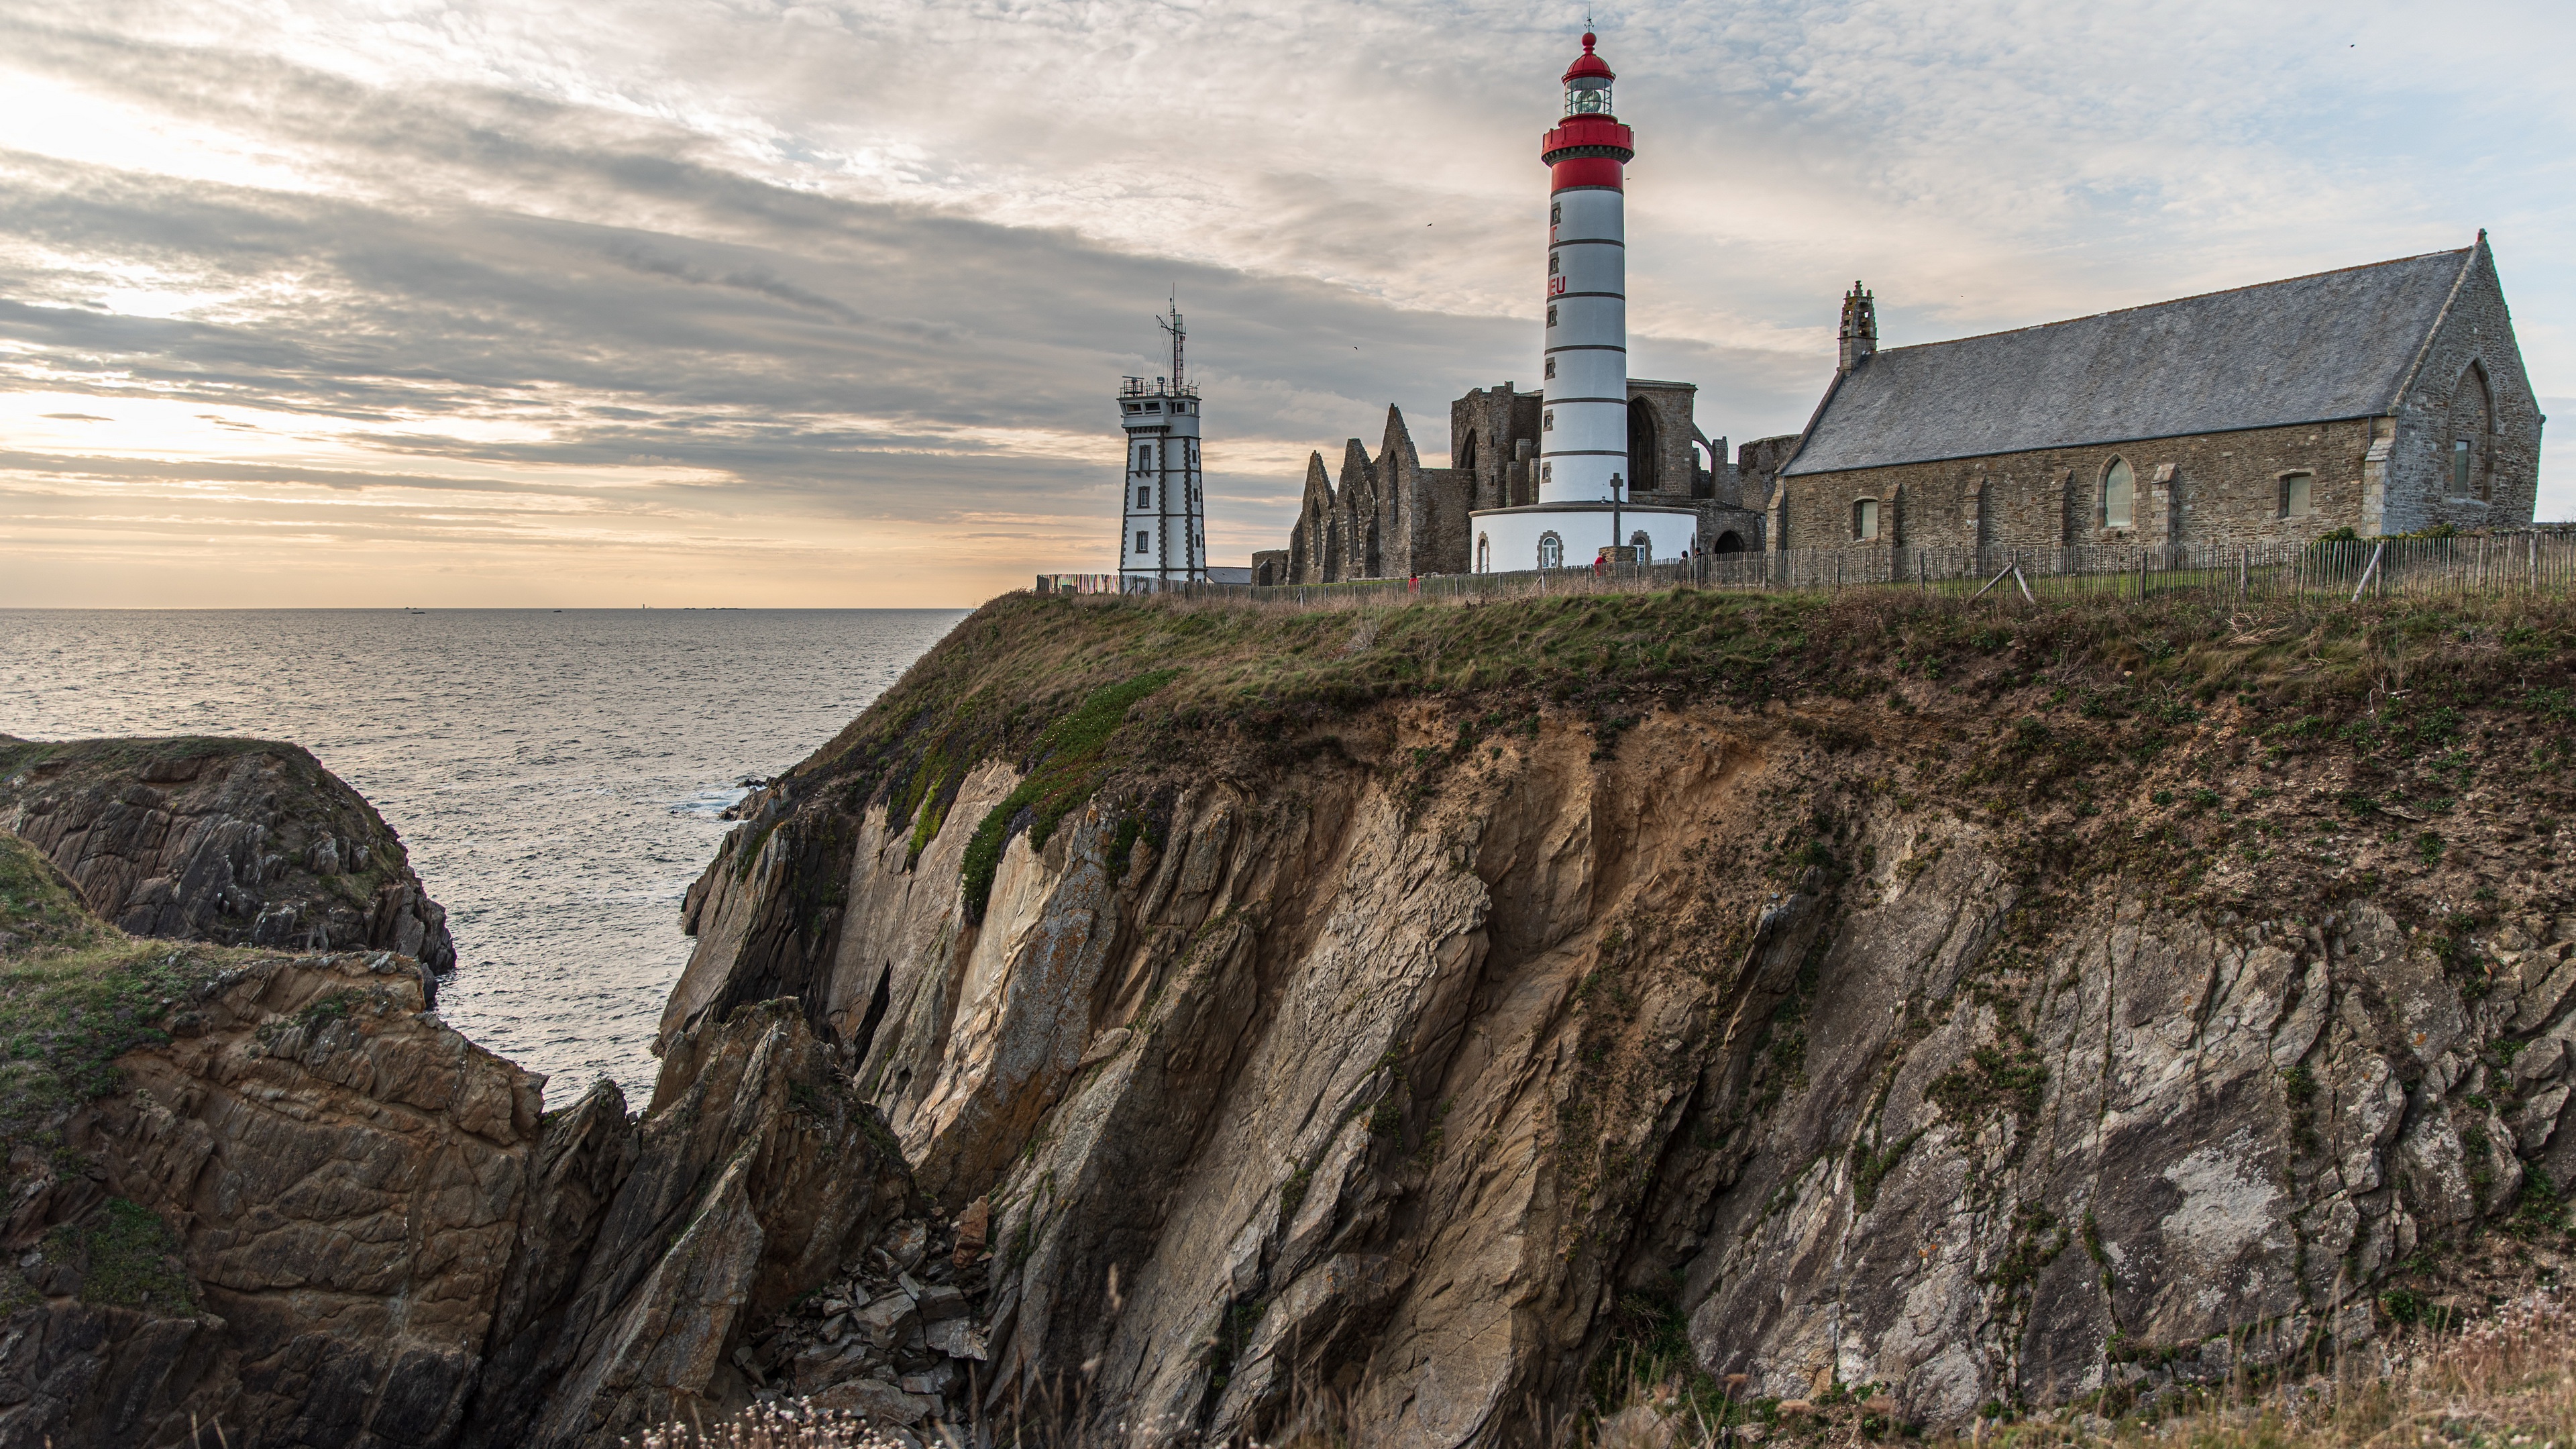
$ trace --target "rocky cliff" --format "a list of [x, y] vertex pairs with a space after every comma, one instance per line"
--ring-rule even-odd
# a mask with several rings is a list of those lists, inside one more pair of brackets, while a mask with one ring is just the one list
[[36, 743], [0, 735], [0, 826], [34, 843], [74, 882], [90, 910], [132, 935], [309, 950], [389, 949], [444, 972], [456, 959], [445, 916], [409, 865], [403, 844], [370, 804], [297, 746], [256, 740], [193, 737]]
[[2576, 937], [2566, 838], [2574, 617], [2562, 604], [2450, 613], [2074, 605], [2044, 610], [1884, 598], [1768, 601], [1690, 594], [1293, 615], [1074, 598], [1000, 600], [967, 621], [851, 729], [755, 799], [686, 905], [698, 946], [663, 1023], [667, 1052], [750, 1001], [793, 998], [817, 1035], [841, 1043], [942, 1213], [991, 1215], [991, 1409], [1066, 1404], [1112, 1440], [1180, 1444], [1336, 1411], [1390, 1444], [1540, 1443], [1582, 1413], [1607, 1357], [1677, 1344], [1691, 1392], [1760, 1400], [1870, 1390], [1900, 1419], [1948, 1426], [2019, 1403], [2126, 1400], [2254, 1358], [2356, 1350], [2379, 1329], [2381, 1287], [2484, 1233], [2563, 1247]]
[[391, 952], [283, 953], [135, 939], [83, 911], [71, 882], [25, 841], [0, 832], [0, 1130], [8, 1165], [0, 1337], [0, 1447], [196, 1446], [219, 1429], [236, 1449], [282, 1446], [606, 1446], [651, 1425], [731, 1412], [754, 1392], [737, 1361], [799, 1295], [852, 1264], [911, 1208], [912, 1185], [880, 1119], [847, 1090], [850, 1061], [787, 1005], [747, 1005], [671, 1042], [655, 1105], [638, 1119], [605, 1080], [567, 1108], [541, 1113], [541, 1080], [465, 1041], [428, 1010], [423, 964]]

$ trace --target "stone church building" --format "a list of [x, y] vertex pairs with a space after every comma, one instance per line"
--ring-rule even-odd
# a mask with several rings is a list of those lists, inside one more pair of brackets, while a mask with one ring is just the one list
[[2452, 525], [2464, 531], [2523, 525], [2533, 520], [2543, 417], [2524, 367], [2484, 232], [2471, 246], [1960, 340], [1878, 350], [1872, 297], [1857, 285], [1845, 300], [1839, 369], [1803, 434], [1747, 446], [1770, 453], [1753, 471], [1766, 496], [1770, 548], [2298, 544], [2342, 528], [2367, 537]]
[[[2522, 526], [2533, 520], [2543, 416], [2524, 368], [2485, 233], [2471, 246], [1953, 341], [1879, 349], [1873, 296], [1858, 285], [1844, 298], [1839, 366], [1803, 432], [1744, 443], [1733, 459], [1694, 422], [1694, 385], [1631, 379], [1628, 473], [1633, 503], [1689, 506], [1699, 514], [1698, 553], [1804, 549], [2297, 544], [2346, 527], [2361, 536]], [[1473, 571], [1468, 512], [1535, 502], [1541, 395], [1504, 382], [1451, 403], [1451, 465], [1426, 468], [1393, 406], [1376, 453], [1349, 439], [1336, 473], [1312, 454], [1289, 547], [1254, 555], [1255, 582], [1304, 584]]]

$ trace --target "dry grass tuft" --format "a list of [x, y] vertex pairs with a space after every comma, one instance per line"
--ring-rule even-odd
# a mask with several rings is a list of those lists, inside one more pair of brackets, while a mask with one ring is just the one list
[[647, 1432], [638, 1439], [625, 1440], [621, 1449], [905, 1449], [909, 1441], [878, 1432], [857, 1415], [794, 1404], [783, 1405], [761, 1403], [712, 1428], [674, 1424]]
[[1981, 1426], [1952, 1446], [1977, 1445], [1979, 1449], [2040, 1449], [2054, 1445], [2099, 1445], [2109, 1449], [2178, 1445], [2194, 1449], [2409, 1449], [2456, 1445], [2463, 1449], [2566, 1449], [2576, 1442], [2576, 1314], [2556, 1290], [2542, 1288], [2457, 1331], [2415, 1330], [2349, 1353], [2333, 1372], [2307, 1378], [2241, 1379], [2222, 1395], [2174, 1413], [2137, 1415], [2113, 1423], [2075, 1410], [2010, 1426]]
[[2364, 1346], [2312, 1376], [2242, 1371], [2228, 1384], [2170, 1389], [2163, 1399], [2110, 1419], [2098, 1413], [2099, 1395], [2066, 1407], [1978, 1420], [1964, 1430], [1926, 1435], [1900, 1422], [1887, 1400], [1836, 1393], [1833, 1403], [1806, 1400], [1703, 1403], [1660, 1374], [1669, 1364], [1633, 1359], [1633, 1379], [1606, 1397], [1581, 1433], [1548, 1438], [1588, 1449], [1790, 1449], [1916, 1443], [1935, 1449], [2576, 1449], [2576, 1310], [2558, 1290], [2542, 1287], [2457, 1330], [2421, 1327]]

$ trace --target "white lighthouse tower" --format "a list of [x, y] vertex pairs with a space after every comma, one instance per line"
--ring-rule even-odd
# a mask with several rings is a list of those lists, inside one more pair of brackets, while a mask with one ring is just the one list
[[1122, 591], [1207, 579], [1197, 390], [1184, 380], [1184, 326], [1175, 304], [1163, 326], [1171, 340], [1171, 371], [1167, 377], [1123, 379], [1119, 400], [1127, 450], [1119, 570]]
[[1537, 503], [1471, 513], [1476, 572], [1591, 565], [1606, 545], [1630, 548], [1639, 560], [1674, 559], [1693, 543], [1698, 517], [1691, 509], [1633, 506], [1625, 501], [1630, 478], [1625, 302], [1624, 165], [1634, 157], [1634, 133], [1612, 113], [1613, 70], [1595, 53], [1596, 35], [1585, 32], [1582, 53], [1563, 75], [1564, 117], [1543, 139], [1541, 159], [1552, 171]]

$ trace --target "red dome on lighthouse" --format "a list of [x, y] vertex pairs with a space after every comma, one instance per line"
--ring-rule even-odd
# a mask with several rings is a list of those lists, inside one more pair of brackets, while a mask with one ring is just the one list
[[1560, 79], [1569, 85], [1579, 78], [1596, 77], [1603, 81], [1615, 79], [1615, 72], [1595, 53], [1596, 35], [1588, 30], [1582, 37], [1583, 52]]

